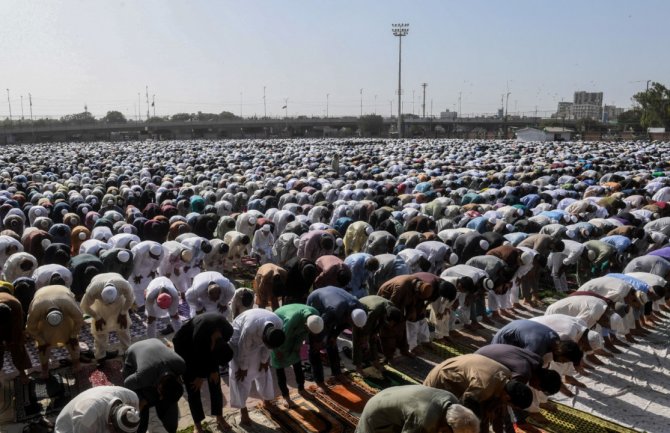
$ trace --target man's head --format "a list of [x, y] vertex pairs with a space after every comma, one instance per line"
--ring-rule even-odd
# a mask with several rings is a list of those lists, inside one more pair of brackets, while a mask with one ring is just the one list
[[107, 284], [102, 290], [100, 295], [103, 302], [108, 305], [113, 303], [117, 300], [118, 296], [118, 291], [116, 287], [112, 284]]
[[49, 325], [54, 327], [59, 326], [62, 322], [64, 317], [63, 314], [60, 309], [56, 307], [51, 307], [47, 312], [46, 316], [46, 320]]
[[365, 262], [365, 269], [369, 272], [376, 272], [379, 268], [380, 265], [378, 259], [374, 257], [369, 257]]
[[353, 310], [352, 311], [350, 317], [351, 319], [351, 323], [356, 327], [361, 328], [366, 325], [367, 319], [367, 313], [362, 309], [357, 308]]
[[400, 323], [403, 319], [403, 315], [402, 311], [398, 308], [394, 306], [392, 306], [387, 309], [386, 314], [386, 321], [387, 323], [396, 324]]
[[263, 342], [267, 347], [271, 349], [275, 349], [279, 347], [284, 343], [285, 339], [285, 335], [282, 329], [275, 327], [273, 323], [268, 323], [265, 328], [263, 334], [262, 338]]
[[553, 353], [553, 360], [556, 362], [570, 362], [574, 365], [578, 365], [581, 361], [583, 356], [583, 353], [578, 344], [573, 341], [567, 340], [559, 340], [554, 346], [552, 351]]
[[241, 297], [241, 301], [242, 305], [246, 308], [250, 308], [253, 306], [254, 302], [254, 292], [251, 290], [246, 289], [242, 291]]
[[334, 242], [331, 236], [329, 235], [325, 235], [325, 234], [321, 237], [320, 241], [320, 245], [322, 249], [327, 250], [331, 250], [335, 247]]
[[179, 376], [171, 373], [166, 373], [158, 380], [157, 390], [159, 395], [159, 399], [164, 402], [173, 403], [177, 402], [182, 396], [184, 390]]
[[514, 407], [520, 409], [526, 409], [531, 405], [533, 398], [532, 392], [528, 386], [516, 380], [511, 380], [504, 386], [505, 394], [503, 398], [505, 400]]
[[533, 377], [530, 382], [529, 385], [534, 388], [539, 389], [548, 395], [553, 395], [559, 391], [562, 383], [560, 373], [550, 369], [540, 368]]
[[121, 399], [115, 399], [110, 404], [109, 408], [108, 421], [115, 432], [122, 433], [131, 433], [136, 432], [140, 422], [140, 415], [138, 410], [133, 406], [124, 404]]
[[173, 300], [171, 295], [166, 291], [163, 291], [157, 296], [156, 301], [158, 307], [165, 310], [169, 308], [172, 304]]
[[313, 314], [308, 316], [306, 320], [306, 325], [310, 333], [317, 335], [323, 331], [324, 327], [324, 321], [319, 315]]
[[419, 257], [418, 265], [420, 269], [424, 272], [428, 272], [429, 271], [431, 267], [431, 263], [429, 260], [422, 256]]
[[466, 293], [474, 293], [476, 290], [475, 284], [471, 278], [466, 276], [462, 276], [464, 277], [459, 277], [457, 283], [456, 282], [456, 287], [459, 292]]
[[448, 408], [446, 414], [446, 422], [452, 433], [478, 433], [480, 430], [480, 421], [473, 411], [462, 405], [458, 404], [451, 404]]
[[66, 285], [64, 278], [58, 273], [56, 271], [50, 278], [50, 284], [53, 285]]
[[208, 285], [207, 289], [207, 293], [208, 297], [212, 302], [216, 302], [220, 299], [221, 293], [221, 288], [219, 284], [215, 282], [213, 282]]
[[447, 281], [440, 279], [438, 282], [437, 293], [438, 291], [439, 296], [449, 301], [453, 301], [456, 297], [457, 293], [456, 287], [451, 283]]

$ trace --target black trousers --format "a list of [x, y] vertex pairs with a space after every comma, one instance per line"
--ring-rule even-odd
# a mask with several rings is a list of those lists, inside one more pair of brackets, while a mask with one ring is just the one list
[[[193, 390], [191, 384], [196, 378], [196, 377], [188, 375], [184, 375], [184, 385], [186, 388], [188, 396], [188, 402], [192, 417], [195, 423], [200, 423], [205, 417], [202, 403], [200, 389]], [[221, 380], [219, 375], [218, 381], [213, 382], [206, 378], [206, 382], [209, 388], [211, 408], [211, 416], [221, 416], [223, 411], [223, 396], [221, 386]]]
[[[277, 368], [276, 370], [278, 385], [281, 391], [282, 395], [286, 397], [289, 396], [289, 390], [287, 384], [287, 380], [285, 372], [283, 368]], [[303, 368], [301, 361], [299, 361], [292, 365], [299, 390], [303, 390], [305, 381], [304, 373]]]
[[177, 433], [179, 413], [177, 402], [169, 403], [159, 401], [154, 404], [147, 403], [140, 413], [140, 423], [137, 432], [140, 433], [146, 433], [148, 428], [150, 409], [152, 406], [156, 408], [157, 415], [166, 431], [169, 433]]

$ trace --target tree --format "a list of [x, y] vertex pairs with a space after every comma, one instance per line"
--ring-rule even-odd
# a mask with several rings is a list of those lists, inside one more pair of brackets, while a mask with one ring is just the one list
[[219, 119], [221, 120], [225, 120], [236, 119], [239, 117], [237, 116], [231, 112], [227, 111], [224, 111], [219, 114]]
[[171, 120], [173, 121], [180, 122], [187, 122], [192, 120], [193, 116], [192, 114], [186, 113], [178, 113], [171, 116]]
[[641, 107], [641, 125], [646, 128], [651, 127], [661, 127], [670, 128], [670, 90], [660, 83], [654, 82], [648, 90], [635, 94], [633, 98]]
[[359, 121], [359, 126], [361, 135], [366, 136], [378, 136], [382, 134], [383, 126], [383, 117], [379, 115], [372, 114], [362, 116]]
[[95, 117], [89, 112], [86, 111], [81, 113], [72, 114], [61, 117], [60, 122], [66, 124], [91, 124], [96, 122]]
[[623, 131], [627, 131], [632, 130], [635, 132], [642, 132], [644, 128], [642, 127], [641, 122], [642, 114], [642, 110], [638, 108], [634, 108], [634, 109], [626, 111], [619, 115], [617, 119], [617, 123]]
[[106, 123], [127, 123], [127, 119], [125, 117], [121, 112], [117, 111], [108, 111], [107, 113], [101, 120]]

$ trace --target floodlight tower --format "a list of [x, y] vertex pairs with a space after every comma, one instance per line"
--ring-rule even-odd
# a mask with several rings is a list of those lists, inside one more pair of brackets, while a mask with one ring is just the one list
[[398, 37], [399, 43], [398, 71], [398, 126], [397, 124], [398, 132], [398, 137], [402, 139], [402, 110], [401, 95], [402, 91], [401, 86], [401, 67], [402, 37], [407, 36], [409, 29], [409, 23], [397, 23], [392, 25], [392, 32], [394, 36]]

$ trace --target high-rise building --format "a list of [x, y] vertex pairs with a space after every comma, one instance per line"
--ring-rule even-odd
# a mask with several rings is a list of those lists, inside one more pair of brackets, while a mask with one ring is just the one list
[[602, 112], [603, 92], [594, 92], [578, 91], [574, 93], [574, 102], [572, 108], [573, 119], [584, 119], [588, 118], [596, 120], [602, 120]]
[[573, 105], [575, 105], [571, 102], [559, 102], [557, 112], [555, 117], [561, 119], [572, 119], [573, 113]]
[[574, 93], [574, 104], [588, 104], [593, 105], [602, 106], [603, 102], [603, 92], [594, 92], [578, 91]]

